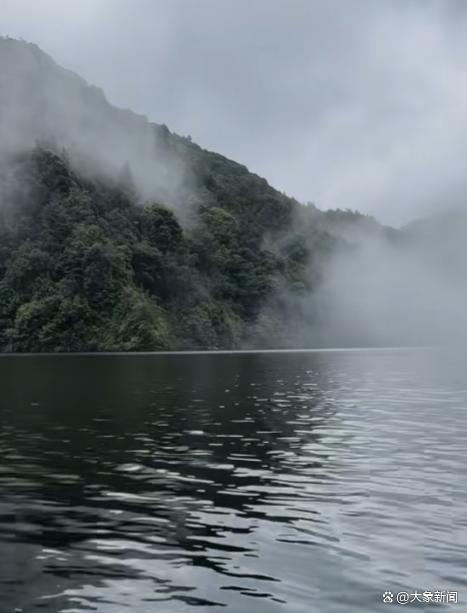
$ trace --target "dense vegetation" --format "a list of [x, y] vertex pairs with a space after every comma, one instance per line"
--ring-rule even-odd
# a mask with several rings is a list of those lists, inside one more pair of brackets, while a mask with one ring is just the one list
[[374, 220], [350, 211], [321, 212], [311, 204], [304, 206], [273, 189], [267, 182], [241, 165], [204, 149], [137, 114], [111, 106], [102, 92], [73, 73], [62, 68], [36, 46], [0, 36], [0, 351], [52, 351], [137, 350], [294, 346], [311, 342], [301, 332], [316, 320], [309, 299], [322, 279], [323, 261], [338, 249], [382, 228]]
[[193, 190], [183, 228], [174, 211], [158, 202], [139, 203], [131, 182], [131, 171], [127, 168], [116, 184], [81, 177], [72, 171], [65, 155], [41, 146], [2, 165], [2, 200], [0, 224], [0, 348], [4, 351], [148, 350], [192, 348], [220, 348], [281, 344], [281, 295], [308, 292], [315, 281], [308, 271], [313, 253], [325, 253], [332, 241], [325, 232], [311, 232], [297, 221], [300, 206], [239, 165], [215, 154], [205, 152], [186, 140], [174, 137], [175, 146], [183, 147], [197, 178], [197, 188]]

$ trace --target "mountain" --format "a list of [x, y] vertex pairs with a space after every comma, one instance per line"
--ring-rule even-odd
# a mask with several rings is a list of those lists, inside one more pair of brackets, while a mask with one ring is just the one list
[[298, 330], [305, 303], [322, 282], [323, 264], [337, 252], [346, 251], [368, 234], [392, 234], [372, 219], [349, 211], [322, 212], [311, 205], [305, 206], [272, 188], [267, 181], [248, 171], [246, 167], [200, 147], [141, 116], [112, 106], [101, 91], [58, 65], [36, 45], [0, 37], [0, 351], [56, 351], [155, 350], [295, 346], [314, 341]]

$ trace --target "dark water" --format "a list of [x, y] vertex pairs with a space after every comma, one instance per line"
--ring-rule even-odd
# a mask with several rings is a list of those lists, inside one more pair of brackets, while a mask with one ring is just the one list
[[[232, 613], [293, 612], [368, 612], [389, 610], [382, 602], [382, 591], [459, 590], [459, 602], [467, 603], [467, 370], [459, 357], [423, 350], [306, 353], [137, 356], [0, 357], [0, 612], [163, 612], [228, 611]], [[445, 607], [464, 611], [463, 604]]]

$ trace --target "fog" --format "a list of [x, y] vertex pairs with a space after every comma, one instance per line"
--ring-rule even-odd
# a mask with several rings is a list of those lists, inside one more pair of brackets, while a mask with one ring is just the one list
[[183, 188], [189, 182], [187, 170], [179, 158], [172, 154], [166, 143], [164, 130], [150, 124], [146, 117], [110, 105], [99, 88], [89, 85], [79, 76], [60, 67], [36, 45], [0, 37], [0, 155], [11, 155], [30, 149], [37, 143], [49, 144], [58, 151], [66, 150], [74, 168], [85, 174], [102, 177], [115, 181], [124, 173], [129, 171], [137, 189], [141, 200], [158, 198], [176, 207], [183, 198]]
[[[184, 133], [192, 120], [194, 136], [265, 174], [272, 184], [306, 200], [313, 199], [321, 210], [329, 207], [356, 208], [402, 228], [389, 236], [366, 228], [349, 238], [336, 228], [330, 230], [344, 245], [321, 267], [321, 283], [309, 297], [280, 296], [288, 318], [283, 334], [289, 346], [420, 345], [467, 342], [467, 234], [464, 161], [467, 138], [467, 117], [463, 77], [466, 68], [458, 26], [467, 19], [462, 5], [452, 2], [447, 10], [431, 2], [388, 2], [377, 12], [372, 3], [354, 0], [354, 11], [343, 9], [333, 16], [325, 3], [292, 3], [290, 10], [276, 1], [266, 18], [271, 30], [261, 28], [258, 8], [253, 9], [248, 25], [227, 2], [221, 11], [204, 1], [195, 22], [210, 9], [224, 32], [231, 17], [234, 34], [243, 24], [248, 50], [253, 40], [275, 59], [272, 47], [283, 17], [286, 64], [277, 61], [263, 79], [275, 78], [275, 88], [258, 91], [250, 68], [257, 60], [262, 66], [266, 58], [261, 50], [257, 59], [242, 50], [241, 34], [236, 42], [243, 74], [212, 63], [218, 49], [223, 57], [232, 44], [233, 34], [210, 33], [200, 54], [217, 76], [219, 91], [210, 82], [200, 94], [204, 77], [199, 64], [189, 79], [190, 87], [178, 92], [185, 100], [184, 112], [171, 116]], [[37, 47], [0, 38], [0, 155], [26, 150], [42, 139], [68, 151], [74, 165], [82, 172], [116, 178], [128, 164], [141, 199], [156, 198], [178, 208], [191, 189], [190, 171], [166, 144], [163, 131], [144, 116], [109, 105], [103, 92], [68, 70], [59, 67]], [[154, 87], [160, 99], [172, 99], [170, 67], [185, 75], [185, 67], [165, 53], [165, 81], [147, 82], [147, 90], [136, 84], [137, 100], [125, 92], [135, 83], [129, 73], [145, 69], [147, 59], [130, 54], [119, 70], [96, 55], [97, 67], [93, 73], [88, 50], [82, 50], [83, 73], [95, 74], [106, 69], [113, 100], [134, 102], [134, 107], [163, 124], [170, 115], [167, 107], [155, 105]], [[185, 16], [163, 2], [156, 3], [159, 13], [140, 0], [149, 17], [169, 18], [172, 29], [162, 40], [173, 50], [185, 49], [186, 41], [175, 37], [188, 32], [188, 18], [194, 11], [187, 3]], [[306, 46], [304, 24], [324, 27], [323, 48]], [[308, 63], [287, 69], [298, 56], [289, 26], [296, 24]], [[115, 23], [121, 24], [129, 5], [116, 0]], [[239, 114], [234, 121], [226, 108], [239, 102]], [[52, 32], [44, 33], [50, 47], [58, 45]], [[234, 79], [227, 102], [224, 79]], [[81, 63], [68, 49], [69, 65]], [[111, 19], [107, 4], [100, 3], [103, 14]], [[4, 195], [15, 177], [3, 182]], [[291, 104], [285, 105], [281, 88], [285, 89]], [[406, 222], [418, 218], [428, 219], [405, 227]], [[57, 4], [52, 18], [62, 18]], [[314, 89], [304, 89], [304, 82], [316, 84]], [[106, 25], [104, 40], [113, 30]], [[135, 24], [148, 33], [136, 16]], [[123, 38], [123, 49], [128, 49], [128, 38]], [[7, 2], [10, 18], [15, 9]], [[245, 106], [245, 95], [250, 96], [250, 106]], [[296, 148], [290, 156], [292, 139]]]
[[449, 260], [441, 263], [436, 260], [438, 256], [441, 260], [444, 250], [442, 245], [434, 245], [434, 253], [430, 251], [429, 244], [407, 245], [392, 245], [382, 241], [371, 242], [359, 248], [351, 257], [336, 256], [325, 273], [323, 286], [315, 298], [319, 315], [313, 327], [320, 344], [366, 345], [386, 346], [397, 345], [419, 345], [458, 344], [467, 342], [467, 316], [466, 253], [465, 237], [454, 256], [464, 264], [454, 273]]
[[37, 43], [59, 63], [103, 88], [112, 103], [139, 112], [210, 149], [239, 160], [281, 190], [303, 201], [315, 201], [322, 209], [351, 207], [374, 215], [383, 222], [397, 227], [419, 216], [441, 210], [450, 202], [462, 204], [466, 181], [463, 163], [467, 145], [467, 93], [465, 77], [467, 66], [467, 6], [464, 1], [412, 0], [256, 0], [252, 3], [243, 0], [83, 0], [79, 2], [52, 0], [1, 0], [1, 31]]

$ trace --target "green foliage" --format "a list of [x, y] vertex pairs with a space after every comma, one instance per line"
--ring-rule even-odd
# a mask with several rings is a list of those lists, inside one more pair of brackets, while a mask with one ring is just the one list
[[143, 351], [166, 350], [172, 348], [169, 328], [167, 322], [167, 317], [163, 310], [157, 306], [156, 302], [142, 292], [132, 289], [123, 292], [121, 299], [115, 309], [111, 319], [102, 326], [100, 348], [109, 351]]
[[309, 289], [309, 265], [313, 254], [307, 236], [293, 229], [299, 204], [272, 189], [263, 179], [249, 173], [247, 169], [218, 155], [204, 152], [191, 142], [161, 131], [160, 135], [194, 170], [198, 185], [189, 193], [190, 223], [183, 229], [172, 209], [158, 203], [138, 204], [129, 167], [124, 168], [115, 186], [85, 179], [72, 172], [66, 157], [39, 147], [29, 154], [18, 157], [8, 166], [8, 176], [17, 182], [0, 207], [0, 351], [34, 351], [155, 350], [185, 348], [237, 348], [255, 333], [260, 342], [273, 343], [281, 328], [280, 309], [273, 309], [275, 293], [287, 291], [304, 292]]
[[143, 239], [163, 253], [176, 250], [180, 247], [182, 240], [182, 231], [173, 213], [164, 206], [155, 204], [149, 204], [144, 207], [140, 216], [140, 231]]

